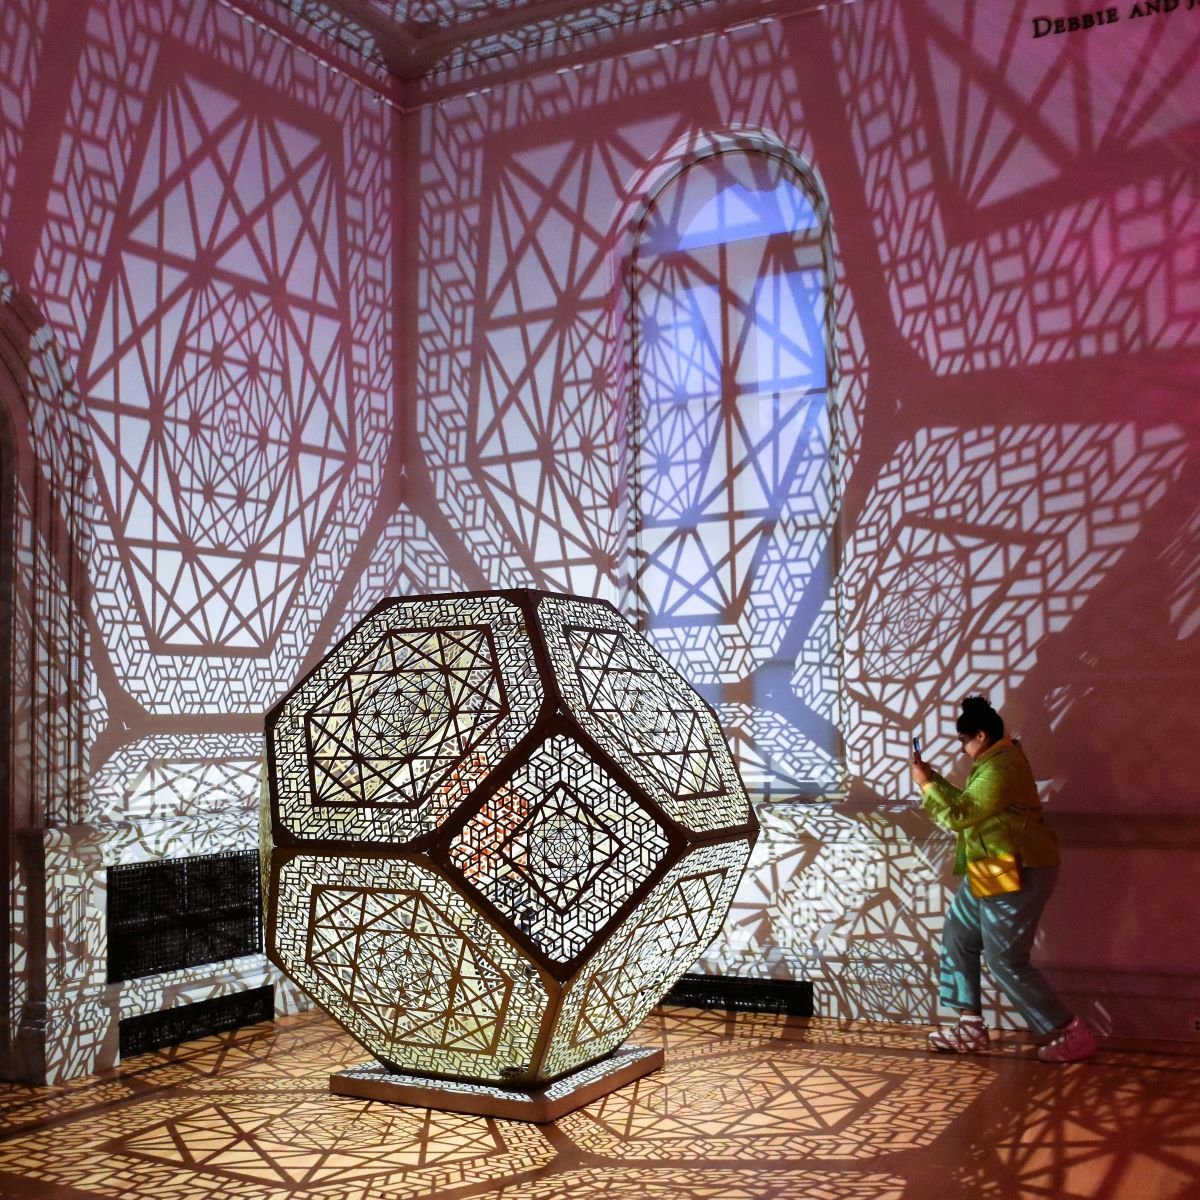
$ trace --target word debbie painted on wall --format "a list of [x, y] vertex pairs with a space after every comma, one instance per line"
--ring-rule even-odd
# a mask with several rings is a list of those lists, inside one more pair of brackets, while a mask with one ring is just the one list
[[[1096, 29], [1106, 25], [1112, 25], [1121, 20], [1122, 10], [1116, 7], [1106, 7], [1092, 12], [1055, 18], [1042, 16], [1032, 18], [1032, 30], [1034, 38]], [[1200, 0], [1138, 0], [1129, 7], [1126, 19], [1134, 19], [1163, 15], [1179, 10], [1200, 12]]]
[[1090, 13], [1054, 18], [1039, 16], [1032, 19], [1034, 38], [1092, 29], [1108, 24], [1116, 23], [1121, 15], [1115, 6]]

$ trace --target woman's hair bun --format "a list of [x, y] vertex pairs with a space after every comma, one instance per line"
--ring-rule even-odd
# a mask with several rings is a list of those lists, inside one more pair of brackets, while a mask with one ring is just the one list
[[966, 696], [961, 702], [962, 712], [955, 725], [959, 733], [971, 737], [982, 730], [992, 742], [1004, 737], [1004, 724], [1002, 719], [990, 703], [987, 697], [980, 693]]

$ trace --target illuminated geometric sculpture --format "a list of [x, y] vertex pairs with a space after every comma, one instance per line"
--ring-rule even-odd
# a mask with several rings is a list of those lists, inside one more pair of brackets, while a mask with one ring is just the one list
[[708, 945], [727, 913], [759, 827], [713, 712], [656, 650], [607, 603], [528, 590], [389, 599], [374, 610], [267, 715], [271, 853], [267, 942], [271, 959], [369, 1049], [393, 1078], [456, 1081], [460, 1092], [544, 1085], [606, 1059]]

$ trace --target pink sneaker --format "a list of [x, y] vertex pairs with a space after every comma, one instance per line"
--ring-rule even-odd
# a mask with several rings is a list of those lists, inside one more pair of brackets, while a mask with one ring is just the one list
[[1080, 1017], [1076, 1016], [1048, 1042], [1041, 1046], [1038, 1051], [1038, 1059], [1044, 1062], [1065, 1063], [1085, 1060], [1093, 1055], [1097, 1048], [1096, 1038], [1091, 1029]]
[[929, 1034], [927, 1039], [930, 1050], [943, 1053], [986, 1053], [989, 1048], [989, 1038], [988, 1029], [981, 1019], [961, 1019], [955, 1024], [942, 1026], [937, 1030]]

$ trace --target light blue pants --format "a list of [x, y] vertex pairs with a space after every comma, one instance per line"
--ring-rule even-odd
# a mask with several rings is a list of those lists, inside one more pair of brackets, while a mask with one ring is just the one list
[[976, 899], [965, 876], [945, 918], [940, 959], [940, 999], [952, 1008], [980, 1011], [981, 955], [994, 979], [1036, 1035], [1046, 1034], [1070, 1021], [1071, 1014], [1029, 960], [1041, 914], [1054, 888], [1059, 870], [1055, 867], [1022, 868], [1022, 888], [1017, 892]]

